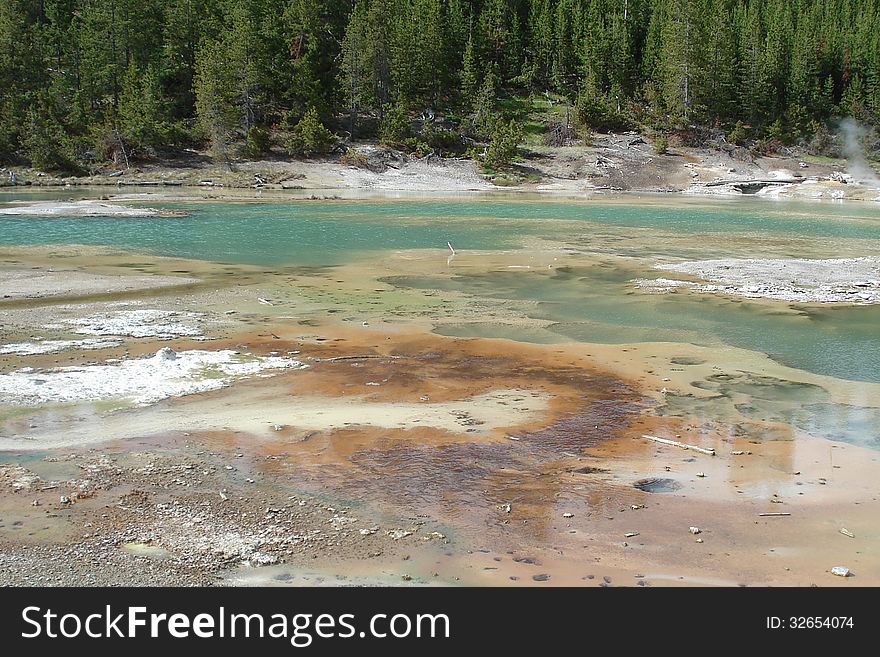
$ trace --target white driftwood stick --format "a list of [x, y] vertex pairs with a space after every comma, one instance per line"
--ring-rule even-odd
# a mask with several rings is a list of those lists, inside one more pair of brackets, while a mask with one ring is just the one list
[[769, 512], [765, 513], [759, 513], [758, 515], [761, 517], [781, 517], [790, 516], [792, 513], [782, 512]]
[[676, 441], [645, 434], [643, 438], [659, 443], [699, 452], [705, 454], [714, 456], [716, 451], [712, 448], [704, 448]]

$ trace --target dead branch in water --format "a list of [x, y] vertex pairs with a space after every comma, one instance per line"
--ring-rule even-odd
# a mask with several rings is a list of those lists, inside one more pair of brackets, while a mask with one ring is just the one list
[[704, 448], [672, 440], [662, 438], [646, 434], [641, 437], [659, 443], [695, 451], [709, 455], [715, 456], [715, 450], [712, 448]]
[[369, 359], [399, 359], [410, 358], [406, 356], [394, 355], [381, 355], [370, 354], [366, 355], [355, 355], [341, 356], [326, 358], [317, 357], [313, 360], [320, 362], [336, 362]]

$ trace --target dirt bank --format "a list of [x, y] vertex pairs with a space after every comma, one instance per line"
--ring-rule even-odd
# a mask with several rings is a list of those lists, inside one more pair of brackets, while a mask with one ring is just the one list
[[[459, 193], [500, 189], [576, 195], [600, 193], [607, 190], [681, 193], [701, 195], [759, 195], [813, 199], [880, 200], [880, 191], [846, 173], [847, 161], [804, 157], [756, 157], [743, 148], [714, 149], [676, 148], [658, 155], [651, 144], [633, 134], [596, 135], [591, 146], [535, 147], [524, 151], [522, 159], [505, 172], [485, 172], [472, 160], [432, 157], [420, 158], [373, 144], [353, 144], [347, 159], [338, 156], [306, 161], [281, 158], [242, 161], [220, 166], [202, 153], [181, 153], [178, 158], [143, 162], [129, 169], [100, 172], [88, 176], [65, 177], [16, 168], [18, 184], [44, 187], [111, 186], [121, 190], [136, 190], [143, 187], [155, 188], [165, 196], [173, 195], [175, 188], [199, 188], [206, 197], [222, 189], [326, 191], [348, 189], [435, 193]], [[136, 211], [106, 203], [66, 204], [60, 205], [6, 206], [0, 212], [49, 216], [60, 213], [126, 215]]]

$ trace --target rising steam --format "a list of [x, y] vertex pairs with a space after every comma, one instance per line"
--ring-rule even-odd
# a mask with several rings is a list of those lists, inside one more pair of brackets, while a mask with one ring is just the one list
[[862, 124], [851, 118], [846, 118], [840, 122], [840, 133], [843, 140], [843, 151], [848, 163], [848, 171], [856, 181], [876, 189], [880, 190], [880, 178], [868, 163], [865, 157], [863, 144], [862, 140], [868, 135], [868, 131]]

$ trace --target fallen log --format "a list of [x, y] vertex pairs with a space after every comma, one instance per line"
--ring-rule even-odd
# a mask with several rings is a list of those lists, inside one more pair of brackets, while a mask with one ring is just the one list
[[406, 358], [408, 357], [397, 355], [388, 355], [368, 354], [366, 355], [359, 355], [341, 356], [325, 358], [319, 357], [314, 358], [315, 361], [320, 362], [336, 362], [369, 359], [397, 359]]
[[645, 434], [642, 437], [649, 440], [663, 444], [699, 452], [708, 455], [715, 456], [715, 450], [712, 448], [704, 448], [668, 439], [666, 439], [655, 436]]

